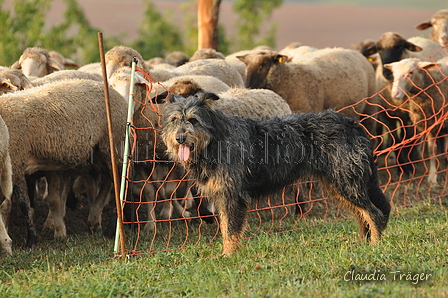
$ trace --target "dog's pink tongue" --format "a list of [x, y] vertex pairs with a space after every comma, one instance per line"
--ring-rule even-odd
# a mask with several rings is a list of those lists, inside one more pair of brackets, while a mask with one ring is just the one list
[[189, 159], [190, 153], [190, 147], [189, 145], [181, 144], [179, 147], [178, 155], [181, 162], [182, 161], [187, 161]]

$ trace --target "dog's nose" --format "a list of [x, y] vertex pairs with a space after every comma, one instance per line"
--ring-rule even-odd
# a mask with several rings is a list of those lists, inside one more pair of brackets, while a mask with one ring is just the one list
[[186, 135], [182, 134], [176, 136], [176, 141], [180, 144], [184, 144], [186, 141]]

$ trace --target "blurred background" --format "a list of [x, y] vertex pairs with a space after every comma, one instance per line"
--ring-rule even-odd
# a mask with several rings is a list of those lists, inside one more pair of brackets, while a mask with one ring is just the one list
[[[179, 50], [191, 55], [197, 48], [197, 1], [135, 0], [1, 0], [0, 26], [4, 26], [0, 43], [0, 65], [8, 66], [19, 58], [25, 47], [40, 46], [57, 51], [81, 64], [99, 61], [97, 38], [97, 32], [104, 32], [106, 50], [118, 44], [124, 44], [135, 48], [146, 59], [163, 55], [168, 52]], [[383, 32], [394, 31], [406, 38], [419, 35], [429, 37], [429, 30], [419, 31], [415, 26], [429, 19], [437, 10], [448, 7], [447, 0], [378, 0], [374, 1], [362, 0], [317, 0], [313, 1], [271, 0], [236, 0], [232, 1], [221, 1], [219, 7], [219, 50], [226, 55], [236, 51], [253, 48], [258, 45], [267, 45], [279, 50], [293, 41], [318, 48], [339, 46], [349, 48], [365, 39], [377, 40]]]

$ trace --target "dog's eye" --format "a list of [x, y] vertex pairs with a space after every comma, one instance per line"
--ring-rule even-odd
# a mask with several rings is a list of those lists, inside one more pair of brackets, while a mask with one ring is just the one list
[[189, 122], [193, 125], [194, 125], [199, 122], [198, 121], [196, 118], [191, 118], [187, 120], [189, 121], [187, 122]]

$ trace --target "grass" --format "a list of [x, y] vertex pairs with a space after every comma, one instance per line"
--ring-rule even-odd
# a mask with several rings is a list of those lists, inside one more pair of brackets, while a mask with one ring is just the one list
[[[394, 210], [386, 233], [379, 246], [361, 245], [357, 242], [357, 228], [351, 217], [346, 220], [327, 222], [294, 232], [272, 235], [260, 233], [254, 238], [246, 239], [240, 252], [230, 257], [221, 257], [221, 239], [206, 245], [192, 245], [182, 250], [143, 255], [124, 260], [112, 258], [113, 241], [85, 232], [76, 233], [63, 240], [42, 240], [34, 250], [16, 249], [13, 258], [1, 254], [0, 284], [0, 297], [178, 297], [182, 296], [197, 297], [305, 297], [309, 296], [340, 297], [448, 297], [448, 211], [445, 198], [442, 202], [426, 201], [408, 208], [399, 208]], [[374, 274], [378, 280], [383, 273], [386, 280], [352, 281], [360, 274]], [[422, 273], [429, 277], [428, 281], [417, 279]]]

